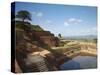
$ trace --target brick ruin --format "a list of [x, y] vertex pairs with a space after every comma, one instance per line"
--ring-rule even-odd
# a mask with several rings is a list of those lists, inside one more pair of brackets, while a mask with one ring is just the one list
[[[27, 59], [27, 55], [29, 55], [31, 53], [43, 51], [45, 51], [45, 48], [41, 46], [45, 46], [46, 45], [50, 47], [55, 47], [59, 46], [59, 39], [58, 38], [54, 36], [55, 35], [48, 31], [32, 31], [26, 32], [22, 30], [16, 30], [16, 56], [15, 61], [16, 59], [15, 64], [15, 72], [17, 73], [26, 72], [30, 72], [28, 71], [35, 72], [39, 70], [33, 70], [34, 68], [30, 70], [31, 69], [27, 69], [27, 65], [26, 67], [25, 62], [26, 64], [25, 59]], [[49, 54], [48, 53], [44, 55], [46, 55], [46, 57], [43, 59], [49, 60], [49, 62], [54, 61], [53, 60], [54, 58], [55, 57], [51, 58], [52, 55], [48, 56]], [[46, 66], [48, 62], [46, 61], [45, 60]], [[39, 43], [38, 44], [33, 43], [35, 42]], [[51, 71], [53, 68], [54, 67], [51, 67]], [[43, 71], [39, 68], [40, 70], [38, 71]], [[35, 66], [36, 68], [36, 65], [32, 65]], [[49, 52], [48, 49], [47, 51]], [[50, 68], [50, 63], [49, 66]], [[46, 68], [45, 66], [44, 68]], [[39, 44], [39, 47], [38, 45]]]
[[41, 31], [43, 32], [39, 31], [35, 31], [31, 32], [33, 33], [33, 38], [35, 34], [35, 36], [36, 36], [43, 42], [51, 47], [54, 46], [52, 47], [56, 46], [55, 47], [59, 46], [59, 39], [58, 38], [53, 35], [55, 34], [53, 34], [48, 31]]

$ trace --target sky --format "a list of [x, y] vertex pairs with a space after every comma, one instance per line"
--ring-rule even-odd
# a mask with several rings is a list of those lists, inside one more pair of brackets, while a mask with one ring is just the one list
[[51, 4], [31, 3], [20, 2], [16, 2], [15, 11], [16, 15], [18, 11], [22, 10], [26, 10], [30, 12], [32, 16], [32, 21], [30, 22], [34, 25], [38, 25], [44, 29], [44, 30], [49, 31], [57, 36], [59, 33], [63, 36], [74, 36], [89, 35], [97, 35], [97, 8], [95, 7], [86, 6], [72, 5]]

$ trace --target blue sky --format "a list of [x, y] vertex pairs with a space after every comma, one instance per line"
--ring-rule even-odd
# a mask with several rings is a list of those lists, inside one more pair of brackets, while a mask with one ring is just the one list
[[84, 6], [68, 5], [48, 4], [33, 3], [29, 3], [17, 2], [16, 5], [16, 10], [15, 8], [16, 13], [21, 10], [26, 10], [30, 12], [32, 16], [32, 22], [30, 23], [41, 26], [44, 30], [51, 31], [53, 34], [58, 35], [60, 32], [62, 35], [63, 36], [73, 36], [88, 35], [97, 35], [97, 8], [95, 7]]

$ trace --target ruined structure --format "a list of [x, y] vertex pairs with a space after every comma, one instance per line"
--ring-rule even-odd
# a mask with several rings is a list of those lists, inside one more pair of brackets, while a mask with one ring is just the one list
[[[57, 70], [56, 66], [55, 65], [55, 58], [51, 52], [49, 50], [52, 48], [50, 47], [55, 47], [59, 46], [59, 39], [52, 34], [51, 32], [47, 31], [38, 31], [34, 30], [26, 31], [21, 28], [17, 28], [15, 29], [16, 33], [16, 54], [15, 71], [16, 73], [20, 72], [18, 73], [23, 72], [35, 72], [46, 71]], [[35, 60], [31, 62], [27, 62], [27, 60], [30, 61], [27, 59], [31, 59], [31, 58]], [[31, 57], [27, 57], [31, 54], [33, 55]], [[39, 59], [41, 60], [36, 60]], [[34, 58], [38, 58], [36, 59]]]
[[53, 35], [55, 34], [53, 34], [48, 31], [32, 31], [33, 37], [34, 39], [34, 35], [38, 37], [36, 38], [39, 38], [39, 40], [48, 45], [51, 47], [53, 46], [57, 46], [55, 47], [59, 46], [59, 39], [58, 38]]

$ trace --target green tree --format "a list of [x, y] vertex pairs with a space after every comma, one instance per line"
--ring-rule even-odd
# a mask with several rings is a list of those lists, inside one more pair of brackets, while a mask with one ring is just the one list
[[60, 33], [59, 32], [58, 36], [60, 39], [62, 37]]
[[[27, 21], [31, 21], [31, 14], [28, 11], [24, 10], [18, 11], [17, 14], [15, 18], [18, 19], [19, 21], [16, 21], [16, 23], [20, 23], [18, 25], [16, 24], [16, 26], [20, 26], [21, 28], [24, 29], [25, 31], [30, 31], [31, 30], [31, 27], [30, 25], [29, 22], [25, 22], [26, 19]], [[21, 20], [21, 21], [20, 21]]]
[[31, 22], [31, 15], [28, 11], [24, 10], [20, 10], [22, 11], [18, 11], [16, 17], [17, 18], [22, 20], [22, 22], [25, 22], [25, 20], [30, 20]]

